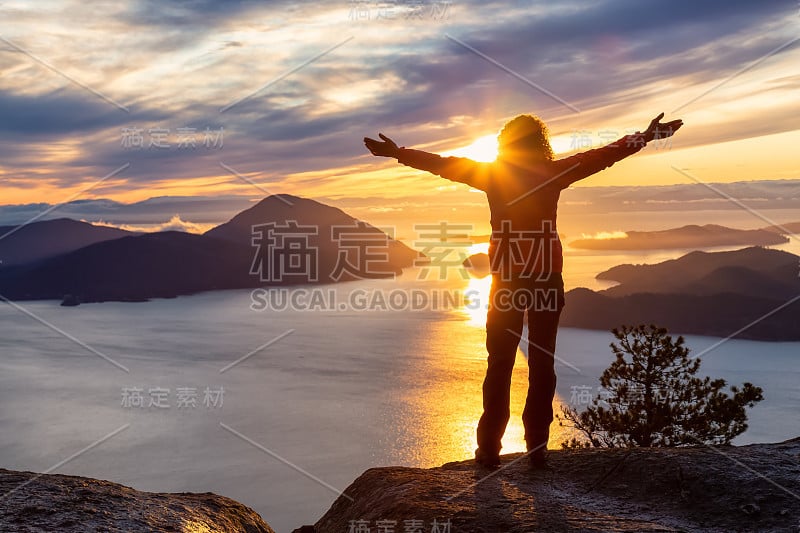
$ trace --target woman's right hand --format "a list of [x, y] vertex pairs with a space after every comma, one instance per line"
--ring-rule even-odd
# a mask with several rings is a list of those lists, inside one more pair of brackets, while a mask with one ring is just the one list
[[364, 138], [365, 147], [375, 156], [392, 157], [398, 157], [399, 149], [395, 142], [381, 133], [379, 133], [379, 137], [383, 140], [383, 142], [367, 137]]

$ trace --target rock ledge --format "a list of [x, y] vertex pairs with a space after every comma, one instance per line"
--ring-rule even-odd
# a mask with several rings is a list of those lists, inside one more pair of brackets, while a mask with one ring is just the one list
[[406, 521], [417, 520], [424, 532], [457, 533], [474, 532], [587, 531], [629, 532], [650, 531], [799, 531], [800, 525], [800, 437], [782, 443], [734, 446], [658, 449], [551, 451], [547, 470], [530, 471], [527, 459], [520, 454], [503, 456], [503, 467], [495, 472], [480, 468], [472, 461], [457, 462], [430, 469], [392, 467], [369, 469], [350, 485], [315, 525], [295, 531], [325, 533], [347, 533], [353, 520], [359, 521], [372, 532], [385, 530], [378, 527], [381, 520], [395, 521], [394, 532], [406, 531]]
[[84, 477], [23, 472], [0, 469], [0, 531], [28, 532], [55, 531], [62, 533], [102, 531], [107, 532], [142, 532], [149, 531], [198, 532], [275, 533], [255, 511], [231, 499], [211, 493], [155, 493], [139, 491], [116, 483]]

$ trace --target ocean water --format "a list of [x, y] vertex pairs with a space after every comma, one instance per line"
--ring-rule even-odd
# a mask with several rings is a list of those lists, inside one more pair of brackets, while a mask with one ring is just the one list
[[[475, 426], [481, 410], [481, 384], [485, 367], [483, 310], [459, 299], [470, 290], [483, 295], [489, 279], [418, 280], [419, 271], [411, 270], [397, 280], [364, 281], [319, 288], [328, 301], [316, 301], [316, 310], [261, 309], [265, 294], [254, 301], [250, 291], [224, 291], [143, 303], [103, 303], [64, 308], [51, 301], [0, 305], [0, 466], [11, 469], [72, 474], [113, 480], [144, 491], [214, 491], [250, 505], [279, 532], [316, 521], [345, 487], [367, 468], [384, 465], [432, 466], [473, 456]], [[705, 350], [702, 371], [737, 384], [748, 380], [764, 388], [765, 400], [749, 411], [750, 428], [735, 443], [774, 442], [797, 436], [800, 407], [800, 343], [771, 343], [688, 336], [687, 343], [696, 354]], [[577, 391], [596, 391], [599, 373], [611, 362], [611, 333], [564, 328], [559, 332], [557, 403], [581, 404]], [[675, 252], [632, 255], [571, 254], [568, 260], [567, 285], [600, 288], [593, 274], [619, 262], [649, 262], [675, 256]], [[525, 394], [527, 370], [524, 355], [518, 354], [512, 393], [512, 418], [503, 444], [506, 453], [524, 450], [520, 417]], [[281, 295], [309, 307], [311, 297], [307, 289], [295, 288]], [[402, 305], [401, 294], [429, 295], [427, 305]], [[557, 447], [570, 433], [554, 426], [550, 447]], [[383, 305], [374, 295], [386, 295]], [[362, 310], [369, 303], [378, 310]]]

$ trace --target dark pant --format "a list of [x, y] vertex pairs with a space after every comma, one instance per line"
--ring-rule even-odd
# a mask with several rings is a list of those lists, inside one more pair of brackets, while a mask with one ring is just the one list
[[483, 387], [483, 412], [478, 425], [477, 434], [478, 446], [488, 454], [499, 453], [503, 436], [510, 416], [510, 386], [517, 348], [520, 343], [525, 312], [528, 318], [528, 338], [521, 341], [528, 344], [529, 384], [526, 402], [522, 417], [525, 430], [525, 439], [529, 450], [539, 447], [545, 447], [549, 436], [549, 427], [553, 419], [552, 403], [555, 391], [556, 379], [554, 367], [554, 356], [559, 318], [564, 304], [564, 285], [561, 273], [553, 273], [542, 276], [526, 278], [514, 277], [506, 281], [498, 275], [493, 276], [486, 327], [486, 346], [488, 354], [488, 365]]

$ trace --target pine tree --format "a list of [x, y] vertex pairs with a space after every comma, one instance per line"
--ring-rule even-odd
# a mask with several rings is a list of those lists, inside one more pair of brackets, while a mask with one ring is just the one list
[[699, 358], [690, 358], [682, 336], [673, 341], [664, 328], [640, 325], [635, 327], [627, 326], [612, 331], [617, 340], [610, 345], [615, 357], [614, 363], [601, 374], [600, 381], [604, 395], [593, 399], [588, 408], [581, 412], [569, 406], [563, 406], [559, 421], [579, 430], [586, 437], [563, 443], [563, 447], [667, 447], [697, 444], [729, 444], [732, 439], [747, 429], [745, 407], [751, 407], [763, 399], [761, 388], [745, 382], [741, 388], [731, 385], [729, 394], [723, 390], [726, 386], [726, 380], [697, 377], [701, 362]]

